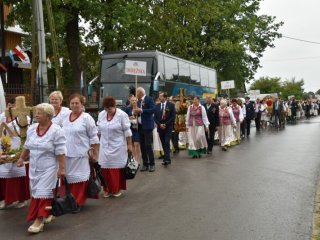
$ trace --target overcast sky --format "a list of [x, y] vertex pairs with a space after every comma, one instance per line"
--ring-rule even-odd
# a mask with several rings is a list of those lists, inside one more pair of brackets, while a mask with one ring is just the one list
[[281, 77], [282, 80], [291, 79], [294, 77], [298, 80], [304, 79], [305, 84], [304, 87], [306, 92], [311, 91], [315, 92], [320, 89], [320, 6], [320, 0], [264, 0], [261, 4], [260, 14], [266, 14], [276, 16], [278, 22], [283, 20], [284, 24], [279, 31], [285, 36], [319, 43], [319, 44], [314, 44], [283, 38], [279, 39], [275, 41], [275, 48], [268, 48], [264, 54], [264, 56], [261, 60], [262, 69], [261, 67], [255, 76], [256, 79], [263, 76], [276, 77]]

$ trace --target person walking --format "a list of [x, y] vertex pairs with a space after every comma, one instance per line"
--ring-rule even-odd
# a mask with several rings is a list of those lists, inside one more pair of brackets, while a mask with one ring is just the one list
[[188, 149], [188, 154], [193, 158], [200, 158], [201, 154], [205, 154], [207, 151], [207, 141], [204, 133], [209, 131], [209, 123], [206, 112], [205, 108], [200, 104], [200, 99], [197, 95], [193, 99], [193, 103], [190, 107], [189, 105], [186, 118], [186, 124], [189, 144]]
[[250, 132], [251, 122], [254, 118], [255, 116], [255, 111], [253, 103], [251, 102], [249, 97], [246, 97], [245, 99], [246, 115], [245, 119], [246, 123], [246, 133], [248, 138], [250, 136]]
[[54, 115], [54, 108], [49, 104], [43, 103], [36, 106], [36, 111], [35, 115], [37, 122], [29, 127], [27, 134], [27, 138], [23, 150], [17, 163], [17, 167], [23, 167], [28, 156], [30, 156], [29, 165], [29, 173], [31, 194], [32, 196], [27, 217], [27, 221], [34, 221], [32, 225], [28, 228], [28, 233], [38, 233], [43, 231], [44, 223], [49, 222], [46, 218], [50, 217], [51, 212], [45, 209], [50, 205], [53, 198], [53, 190], [55, 187], [57, 180], [57, 176], [62, 177], [65, 175], [65, 169], [66, 139], [64, 132], [59, 125], [52, 123], [51, 119]]
[[143, 165], [140, 171], [142, 172], [146, 171], [153, 172], [155, 171], [155, 164], [153, 150], [152, 146], [153, 134], [152, 132], [154, 128], [154, 115], [153, 117], [154, 109], [154, 101], [150, 96], [146, 96], [145, 89], [139, 86], [136, 91], [138, 100], [137, 107], [136, 109], [133, 109], [133, 113], [138, 114], [138, 127], [140, 143], [141, 152], [143, 161]]
[[209, 120], [209, 130], [210, 131], [206, 132], [207, 145], [208, 144], [207, 154], [211, 154], [213, 149], [214, 141], [214, 137], [217, 130], [219, 126], [219, 106], [216, 104], [215, 103], [211, 96], [207, 96], [206, 99], [206, 103], [203, 105], [206, 111], [208, 120]]
[[170, 149], [170, 142], [174, 124], [175, 118], [175, 106], [171, 102], [167, 101], [167, 93], [165, 92], [160, 92], [159, 95], [160, 103], [155, 106], [154, 113], [154, 120], [157, 125], [157, 131], [158, 131], [161, 142], [164, 152], [164, 157], [162, 165], [166, 166], [170, 164], [171, 164]]
[[121, 190], [126, 190], [125, 166], [127, 165], [128, 153], [132, 153], [132, 133], [130, 129], [130, 123], [128, 115], [123, 111], [116, 107], [116, 102], [113, 96], [106, 96], [103, 100], [104, 111], [100, 112], [97, 123], [100, 136], [100, 140], [99, 163], [102, 169], [102, 173], [108, 184], [109, 185], [104, 187], [104, 197], [107, 198], [111, 196], [118, 197], [122, 195]]
[[92, 148], [94, 149], [91, 161], [96, 162], [97, 158], [97, 148], [99, 143], [97, 127], [93, 118], [87, 113], [83, 112], [83, 108], [85, 101], [83, 96], [79, 94], [74, 94], [69, 97], [71, 112], [67, 118], [65, 118], [62, 124], [65, 132], [67, 141], [66, 144], [67, 150], [65, 166], [66, 168], [66, 177], [69, 184], [71, 193], [73, 194], [77, 203], [81, 208], [84, 205], [87, 198], [87, 190], [90, 173], [88, 150]]

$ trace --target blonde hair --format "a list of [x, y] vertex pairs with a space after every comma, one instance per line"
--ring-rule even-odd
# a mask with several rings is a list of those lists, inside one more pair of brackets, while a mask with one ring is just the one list
[[42, 104], [38, 104], [36, 107], [36, 111], [37, 110], [43, 111], [51, 120], [53, 118], [54, 114], [54, 109], [52, 105], [47, 103], [40, 103]]
[[54, 91], [50, 93], [49, 98], [50, 99], [53, 95], [57, 95], [61, 100], [62, 103], [63, 99], [63, 96], [61, 91]]
[[220, 101], [220, 105], [224, 105], [227, 106], [227, 101], [223, 99], [223, 100]]

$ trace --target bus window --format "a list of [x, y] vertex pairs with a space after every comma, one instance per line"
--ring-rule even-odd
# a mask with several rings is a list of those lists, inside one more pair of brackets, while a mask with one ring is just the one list
[[186, 62], [179, 60], [179, 82], [184, 83], [185, 83], [189, 84], [190, 82], [190, 64]]
[[194, 64], [190, 64], [190, 71], [191, 79], [190, 84], [199, 85], [200, 85], [200, 71], [199, 66], [193, 65]]
[[208, 78], [208, 70], [204, 68], [200, 68], [200, 72], [201, 84], [203, 86], [207, 86], [209, 85], [208, 81], [209, 83]]
[[209, 87], [211, 87], [216, 89], [217, 88], [217, 84], [215, 83], [217, 83], [216, 78], [217, 78], [216, 73], [215, 71], [211, 70], [207, 71], [209, 72]]
[[166, 81], [177, 81], [178, 79], [178, 61], [174, 59], [167, 57], [164, 58], [165, 68], [165, 73]]

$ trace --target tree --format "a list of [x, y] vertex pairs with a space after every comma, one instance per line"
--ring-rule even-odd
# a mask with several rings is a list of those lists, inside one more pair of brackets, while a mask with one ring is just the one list
[[295, 78], [290, 79], [292, 80], [287, 80], [282, 84], [281, 91], [281, 95], [284, 99], [288, 99], [288, 96], [295, 96], [296, 99], [301, 99], [303, 98], [304, 88], [303, 90], [304, 81], [302, 78], [300, 81], [296, 81]]
[[[86, 48], [94, 50], [97, 57], [103, 51], [136, 50], [155, 49], [212, 67], [216, 68], [219, 80], [226, 80], [235, 79], [237, 88], [242, 88], [245, 81], [251, 80], [259, 65], [259, 59], [267, 47], [273, 47], [273, 41], [282, 35], [277, 33], [283, 22], [276, 23], [275, 18], [267, 15], [258, 16], [259, 7], [261, 0], [232, 0], [228, 1], [222, 0], [211, 1], [201, 0], [95, 0], [91, 1], [73, 0], [52, 0], [57, 35], [61, 44], [60, 52], [65, 54], [72, 69], [72, 78], [69, 85], [79, 86], [80, 73], [84, 70], [93, 72], [87, 67], [97, 63]], [[5, 1], [13, 4], [13, 12], [11, 20], [15, 19], [25, 31], [31, 32], [31, 24], [30, 17], [31, 13], [30, 0]], [[80, 21], [85, 23], [88, 29], [79, 28]]]
[[276, 77], [272, 78], [268, 77], [262, 77], [253, 82], [250, 87], [251, 90], [260, 90], [260, 93], [263, 94], [275, 93], [279, 93], [282, 91], [281, 82], [281, 78]]

